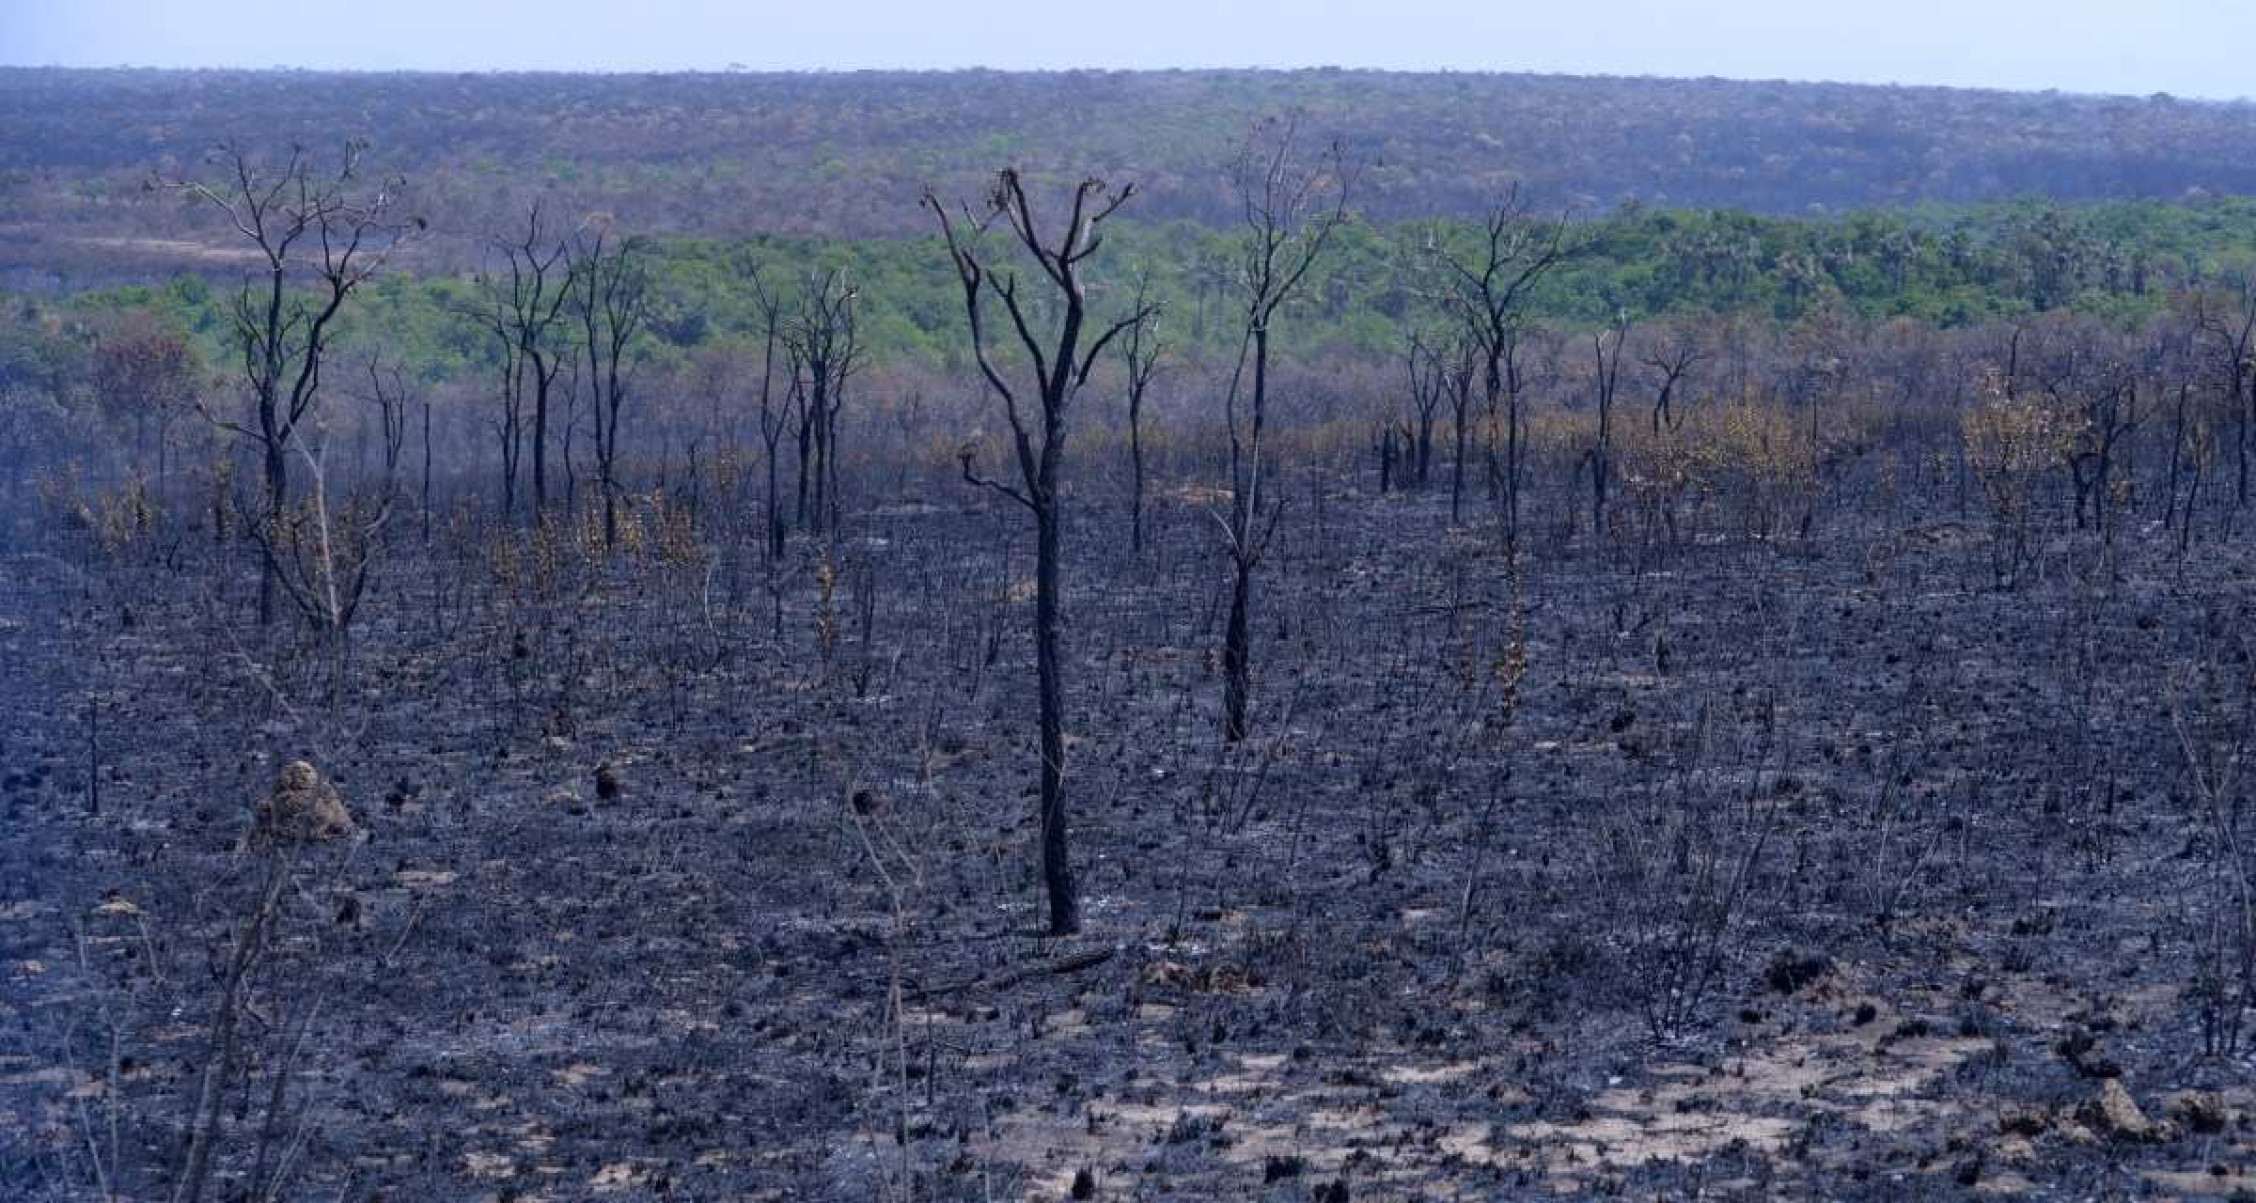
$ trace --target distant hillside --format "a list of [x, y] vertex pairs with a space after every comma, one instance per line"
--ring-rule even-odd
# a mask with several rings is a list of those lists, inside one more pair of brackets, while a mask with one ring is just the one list
[[269, 146], [370, 138], [373, 160], [412, 177], [433, 220], [468, 232], [487, 228], [525, 188], [558, 188], [647, 230], [864, 236], [923, 228], [914, 200], [924, 182], [969, 194], [984, 173], [1007, 161], [1056, 177], [1095, 172], [1139, 183], [1144, 219], [1231, 220], [1220, 172], [1251, 118], [1298, 107], [1311, 134], [1342, 137], [1370, 164], [1359, 206], [1378, 220], [1470, 213], [1514, 177], [1551, 203], [1602, 211], [1626, 202], [1791, 213], [2042, 195], [2058, 199], [2176, 198], [2191, 192], [2256, 193], [2256, 106], [2172, 100], [1847, 85], [1515, 75], [1297, 71], [579, 75], [342, 74], [294, 72], [0, 69], [0, 220], [8, 229], [159, 236], [183, 231], [177, 201], [140, 192], [151, 167], [193, 165], [205, 148], [227, 136]]

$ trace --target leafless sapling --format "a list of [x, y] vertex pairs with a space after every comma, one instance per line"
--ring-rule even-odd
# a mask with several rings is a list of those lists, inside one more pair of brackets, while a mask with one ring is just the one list
[[[1155, 321], [1135, 324], [1119, 342], [1126, 386], [1127, 420], [1131, 473], [1131, 549], [1139, 554], [1143, 550], [1146, 479], [1146, 465], [1143, 438], [1145, 400], [1165, 347]], [[1139, 280], [1134, 306], [1141, 311], [1148, 303], [1148, 280]]]
[[[1595, 442], [1589, 454], [1593, 494], [1591, 515], [1593, 538], [1604, 540], [1607, 530], [1606, 515], [1612, 467], [1612, 416], [1624, 344], [1629, 333], [1629, 323], [1624, 313], [1614, 323], [1592, 334], [1597, 429]], [[1655, 434], [1659, 434], [1660, 410], [1655, 409]]]
[[1350, 176], [1342, 147], [1335, 142], [1309, 163], [1296, 152], [1297, 120], [1288, 118], [1261, 122], [1249, 137], [1230, 175], [1245, 227], [1241, 236], [1238, 285], [1244, 306], [1244, 343], [1225, 400], [1231, 471], [1231, 504], [1224, 527], [1233, 574], [1230, 612], [1222, 652], [1224, 680], [1223, 738], [1233, 744], [1247, 736], [1251, 686], [1251, 641], [1252, 579], [1274, 532], [1283, 499], [1266, 500], [1262, 493], [1272, 334], [1279, 310], [1301, 285], [1347, 217]]

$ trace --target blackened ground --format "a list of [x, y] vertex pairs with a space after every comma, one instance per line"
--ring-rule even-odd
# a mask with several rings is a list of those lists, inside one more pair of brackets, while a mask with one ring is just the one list
[[[2239, 806], [2232, 753], [2249, 728], [2250, 556], [2228, 539], [2171, 559], [2159, 534], [2127, 531], [2111, 566], [2093, 539], [2059, 539], [2024, 588], [1998, 591], [1981, 522], [1827, 521], [1809, 542], [1694, 538], [1668, 552], [1545, 542], [1521, 566], [1526, 671], [1513, 690], [1514, 594], [1490, 531], [1447, 532], [1440, 501], [1336, 492], [1298, 506], [1260, 580], [1255, 738], [1218, 746], [1216, 649], [1227, 580], [1200, 508], [1168, 506], [1152, 553], [1132, 561], [1110, 519], [1076, 530], [1071, 620], [1073, 833], [1089, 928], [1069, 941], [1036, 937], [1029, 565], [1014, 515], [902, 506], [865, 513], [836, 539], [827, 605], [812, 544], [795, 545], [773, 603], [755, 540], [711, 553], [498, 551], [491, 536], [407, 540], [354, 636], [348, 691], [327, 696], [327, 663], [294, 625], [247, 622], [254, 578], [201, 543], [96, 555], [65, 533], [18, 545], [0, 569], [0, 1192], [96, 1198], [95, 1165], [147, 1198], [170, 1176], [226, 949], [260, 871], [239, 837], [279, 765], [305, 756], [338, 781], [363, 833], [302, 862], [251, 998], [246, 1066], [263, 1082], [291, 1045], [292, 1198], [1496, 1198], [1548, 1193], [1767, 1198], [2226, 1196], [2252, 1190], [2250, 1056], [2205, 1048], [2197, 968], [2230, 909], [2209, 795]], [[264, 1089], [230, 1092], [217, 1198], [254, 1162]]]

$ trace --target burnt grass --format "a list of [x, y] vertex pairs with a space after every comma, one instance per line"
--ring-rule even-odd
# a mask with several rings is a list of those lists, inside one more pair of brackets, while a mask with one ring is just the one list
[[[1038, 935], [1028, 546], [1019, 516], [962, 500], [857, 511], [835, 538], [827, 609], [811, 540], [796, 537], [772, 595], [756, 537], [716, 536], [720, 549], [496, 554], [493, 534], [405, 528], [353, 637], [343, 695], [300, 623], [252, 624], [253, 573], [197, 530], [101, 553], [79, 532], [18, 527], [0, 571], [0, 1195], [95, 1198], [98, 1159], [139, 1199], [169, 1184], [228, 945], [258, 879], [242, 834], [282, 762], [310, 758], [340, 786], [360, 834], [306, 852], [254, 980], [211, 1195], [231, 1199], [253, 1170], [271, 1075], [287, 1073], [288, 1197], [318, 1199], [1118, 1199], [2223, 1197], [2252, 1192], [2250, 1059], [2205, 1047], [2198, 969], [2220, 915], [2214, 824], [2189, 758], [2220, 774], [2249, 720], [2250, 555], [2235, 537], [2203, 539], [2181, 561], [2158, 531], [2053, 538], [2020, 588], [1995, 587], [1984, 521], [1826, 513], [1805, 539], [1692, 531], [1674, 548], [1538, 536], [1512, 576], [1488, 522], [1451, 531], [1442, 497], [1380, 497], [1330, 482], [1300, 490], [1258, 584], [1255, 735], [1222, 748], [1216, 651], [1228, 581], [1204, 510], [1166, 502], [1140, 558], [1107, 508], [1079, 514], [1070, 581], [1073, 836], [1088, 929], [1063, 941]], [[2114, 1124], [2097, 1104], [2112, 1077], [2152, 1124]]]

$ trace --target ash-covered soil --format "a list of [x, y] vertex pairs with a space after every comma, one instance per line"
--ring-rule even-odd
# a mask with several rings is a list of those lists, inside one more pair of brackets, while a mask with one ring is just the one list
[[351, 638], [347, 673], [290, 618], [263, 632], [249, 618], [256, 578], [201, 539], [98, 555], [61, 534], [19, 538], [0, 569], [0, 1195], [157, 1198], [175, 1171], [231, 944], [263, 878], [250, 818], [284, 763], [306, 758], [338, 785], [356, 832], [302, 849], [244, 997], [239, 1074], [223, 1099], [211, 1198], [277, 1178], [303, 1199], [1228, 1199], [2214, 1197], [2256, 1192], [2256, 1094], [2230, 942], [2251, 702], [2251, 559], [2236, 541], [2199, 542], [2181, 561], [2154, 532], [2058, 540], [2022, 588], [1996, 589], [1981, 521], [1824, 521], [1810, 540], [1702, 539], [1666, 551], [1538, 540], [1513, 576], [1486, 528], [1449, 532], [1438, 500], [1308, 492], [1259, 577], [1254, 738], [1220, 745], [1216, 654], [1228, 584], [1207, 515], [1174, 505], [1139, 559], [1111, 515], [1087, 514], [1073, 536], [1070, 785], [1086, 932], [1038, 937], [1028, 549], [1014, 514], [899, 506], [854, 517], [829, 556], [796, 541], [773, 591], [755, 539], [717, 554], [650, 547], [606, 558], [447, 528], [403, 540]]

